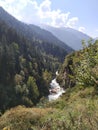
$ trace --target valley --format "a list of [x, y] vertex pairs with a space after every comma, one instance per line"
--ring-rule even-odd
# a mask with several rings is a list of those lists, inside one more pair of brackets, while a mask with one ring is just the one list
[[[39, 26], [32, 24], [28, 24], [18, 20], [10, 14], [4, 9], [0, 5], [0, 130], [98, 130], [98, 38], [94, 39], [86, 34], [74, 29], [67, 27], [61, 27], [57, 28], [55, 27], [42, 24]], [[60, 11], [55, 12], [55, 9], [52, 14], [59, 12], [59, 16], [65, 16], [64, 14], [60, 15]], [[51, 10], [49, 7], [49, 0], [45, 1], [48, 2], [47, 7]], [[44, 3], [40, 5], [40, 8], [44, 6]], [[30, 0], [28, 4], [33, 4]], [[36, 9], [38, 9], [35, 0]], [[50, 13], [47, 14], [51, 17]]]

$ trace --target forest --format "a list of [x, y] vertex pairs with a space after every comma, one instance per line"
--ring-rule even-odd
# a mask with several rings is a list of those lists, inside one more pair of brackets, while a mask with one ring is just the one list
[[[14, 29], [8, 26], [4, 21], [0, 20], [0, 107], [1, 111], [5, 111], [7, 109], [17, 105], [21, 104], [28, 106], [32, 106], [38, 102], [41, 97], [45, 96], [49, 93], [48, 90], [49, 82], [50, 82], [53, 75], [53, 74], [61, 63], [61, 59], [58, 56], [58, 54], [64, 55], [63, 54], [59, 47], [55, 45], [49, 44], [47, 48], [46, 47], [47, 43], [43, 41], [32, 41], [32, 43], [26, 38], [22, 35], [21, 35]], [[57, 49], [59, 53], [55, 53]], [[43, 48], [42, 49], [42, 45], [39, 44], [43, 44]], [[53, 50], [51, 49], [54, 48]]]
[[[64, 87], [66, 91], [63, 95], [63, 96], [56, 100], [50, 102], [43, 98], [40, 101], [36, 106], [31, 107], [27, 107], [20, 105], [11, 109], [7, 111], [3, 114], [1, 112], [0, 123], [1, 121], [0, 128], [0, 129], [7, 130], [23, 130], [21, 129], [28, 130], [54, 130], [58, 129], [63, 130], [85, 130], [83, 129], [92, 130], [97, 130], [98, 128], [98, 41], [96, 41], [93, 45], [91, 39], [89, 42], [89, 46], [86, 46], [85, 41], [81, 42], [83, 43], [83, 49], [79, 51], [76, 52], [76, 51], [68, 55], [65, 59], [64, 63], [60, 66], [59, 70], [59, 74], [57, 77], [58, 83], [59, 81], [60, 86]], [[36, 86], [34, 78], [30, 76], [28, 77], [27, 84], [28, 88], [31, 89], [30, 92], [32, 92], [31, 85]], [[32, 102], [39, 95], [37, 88], [37, 87], [33, 91], [33, 92], [36, 96], [32, 97], [30, 94]], [[50, 76], [45, 71], [44, 75], [45, 79], [49, 79]], [[16, 79], [17, 83], [20, 83], [20, 75], [16, 75]], [[20, 89], [14, 89], [19, 91]], [[18, 86], [23, 86], [19, 84]], [[21, 93], [23, 92], [22, 90]], [[18, 94], [17, 97], [18, 99]], [[30, 102], [30, 97], [29, 100]]]

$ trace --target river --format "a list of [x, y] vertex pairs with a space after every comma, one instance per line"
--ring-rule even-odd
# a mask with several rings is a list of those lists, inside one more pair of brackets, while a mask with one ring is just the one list
[[[50, 94], [48, 96], [49, 101], [55, 100], [59, 98], [64, 92], [65, 94], [65, 90], [64, 89], [60, 87], [59, 83], [57, 83], [56, 78], [52, 80], [50, 84], [50, 89], [49, 90]], [[56, 76], [58, 74], [56, 71]]]

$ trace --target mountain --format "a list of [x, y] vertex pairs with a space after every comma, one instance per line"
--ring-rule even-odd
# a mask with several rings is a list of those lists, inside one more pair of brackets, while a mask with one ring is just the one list
[[74, 29], [70, 28], [61, 27], [57, 28], [50, 26], [44, 25], [40, 25], [41, 27], [49, 31], [55, 36], [63, 42], [67, 44], [69, 46], [75, 50], [78, 50], [82, 48], [82, 43], [81, 45], [82, 40], [87, 40], [88, 41], [91, 37], [81, 32]]
[[4, 111], [9, 108], [19, 105], [32, 106], [36, 105], [37, 101], [38, 103], [40, 99], [41, 98], [47, 95], [48, 95], [49, 91], [48, 92], [48, 87], [54, 73], [58, 68], [61, 63], [64, 59], [67, 54], [73, 50], [55, 37], [49, 32], [39, 28], [39, 27], [32, 25], [28, 25], [19, 21], [6, 12], [3, 8], [0, 7], [0, 111]]
[[54, 36], [52, 35], [53, 34], [45, 30], [40, 28], [40, 27], [33, 25], [28, 25], [17, 20], [9, 14], [1, 7], [0, 8], [0, 19], [5, 21], [6, 23], [17, 31], [17, 33], [19, 33], [30, 40], [32, 43], [32, 40], [35, 41], [39, 42], [38, 41], [41, 43], [41, 41], [44, 41], [44, 45], [41, 46], [41, 44], [39, 45], [38, 46], [39, 49], [43, 48], [45, 52], [46, 51], [47, 51], [44, 46], [49, 46], [47, 47], [51, 46], [51, 44], [55, 46], [57, 46], [63, 49], [63, 53], [65, 51], [67, 53], [71, 52], [72, 50], [73, 52], [73, 49], [67, 45], [65, 44]]
[[[63, 58], [67, 53], [64, 48], [59, 46], [54, 42], [50, 43], [50, 42], [40, 38], [37, 34], [36, 30], [32, 36], [32, 38], [27, 36], [27, 32], [22, 33], [25, 29], [24, 24], [14, 19], [17, 22], [13, 23], [13, 16], [12, 20], [6, 21], [6, 16], [3, 20], [2, 18], [4, 15], [0, 18], [0, 130], [47, 130], [45, 129], [55, 130], [59, 129], [66, 130], [86, 130], [84, 129], [91, 130], [97, 130], [98, 126], [98, 40], [94, 44], [90, 44], [87, 48], [85, 44], [84, 50], [76, 51], [66, 56], [65, 60], [63, 64], [59, 69], [59, 73], [57, 76], [57, 80], [61, 87], [66, 88], [66, 93], [61, 97], [57, 101], [49, 102], [46, 97], [49, 94], [48, 89], [49, 84], [52, 79], [54, 70], [56, 70], [63, 59]], [[26, 30], [29, 26], [29, 30], [33, 30], [31, 25], [26, 26]], [[15, 27], [14, 23], [17, 23], [16, 27]], [[62, 55], [62, 60], [60, 58]]]
[[98, 37], [97, 37], [93, 39], [96, 40], [94, 41], [98, 40]]

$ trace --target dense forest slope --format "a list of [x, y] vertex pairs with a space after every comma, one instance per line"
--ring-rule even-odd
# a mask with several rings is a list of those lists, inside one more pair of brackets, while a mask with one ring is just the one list
[[[45, 69], [49, 70], [50, 69], [51, 70], [50, 66], [53, 66], [47, 63], [51, 61], [52, 63], [52, 58], [48, 58], [44, 57], [39, 53], [36, 50], [24, 37], [18, 35], [16, 31], [13, 29], [7, 26], [4, 22], [0, 20], [0, 108], [1, 110], [6, 109], [15, 105], [21, 104], [28, 105], [26, 106], [30, 105], [32, 106], [35, 101], [35, 103], [37, 102], [39, 97], [48, 93], [48, 90], [45, 83], [44, 84], [44, 79], [42, 75], [44, 74]], [[53, 60], [53, 64], [55, 64], [56, 60], [54, 58]], [[47, 60], [47, 62], [44, 62], [44, 60]]]
[[41, 100], [39, 104], [38, 104], [36, 108], [27, 108], [23, 106], [19, 106], [9, 110], [3, 114], [0, 118], [0, 129], [6, 130], [16, 130], [14, 129], [23, 130], [53, 130], [58, 130], [56, 129], [65, 130], [97, 130], [98, 128], [98, 41], [96, 41], [94, 45], [92, 45], [90, 40], [89, 45], [89, 47], [86, 47], [85, 42], [83, 42], [83, 50], [75, 52], [67, 56], [67, 57], [64, 62], [59, 71], [58, 80], [61, 85], [65, 88], [66, 88], [66, 92], [62, 97], [55, 101], [49, 102], [48, 102]]
[[21, 104], [28, 106], [32, 106], [36, 104], [42, 96], [46, 96], [49, 93], [48, 90], [49, 83], [51, 79], [52, 74], [54, 73], [64, 59], [64, 58], [72, 49], [67, 46], [62, 42], [60, 41], [56, 38], [50, 33], [46, 31], [42, 30], [38, 27], [31, 25], [27, 25], [17, 20], [13, 17], [10, 15], [0, 7], [0, 110], [3, 111], [11, 107]]

